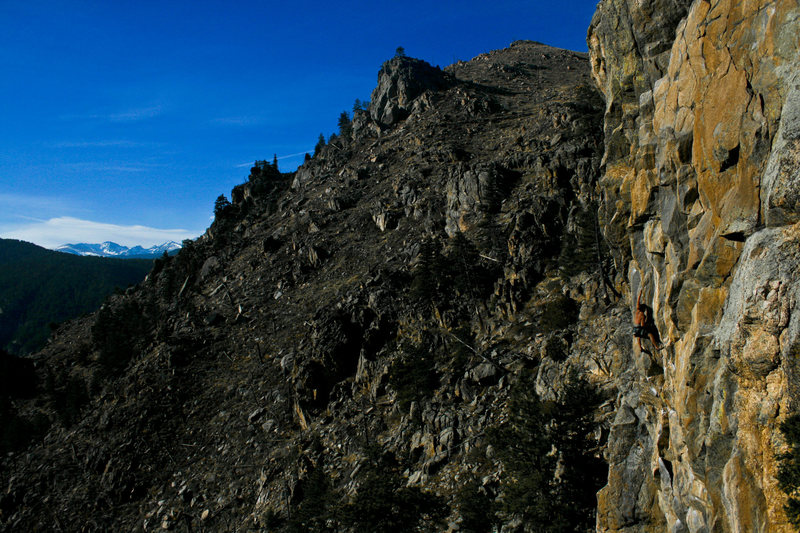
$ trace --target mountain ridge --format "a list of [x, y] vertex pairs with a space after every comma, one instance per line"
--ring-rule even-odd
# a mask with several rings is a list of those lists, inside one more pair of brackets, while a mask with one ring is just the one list
[[[537, 331], [546, 331], [551, 353], [562, 353], [575, 319], [577, 293], [556, 297], [533, 290], [542, 279], [559, 279], [560, 236], [573, 233], [569, 221], [591, 203], [587, 188], [599, 176], [602, 101], [592, 84], [586, 55], [528, 42], [520, 42], [444, 71], [412, 58], [396, 57], [383, 64], [368, 110], [359, 112], [296, 173], [282, 174], [269, 165], [253, 167], [248, 182], [236, 187], [205, 234], [157, 265], [140, 287], [109, 299], [99, 312], [58, 331], [39, 357], [52, 376], [53, 390], [25, 403], [24, 412], [67, 421], [50, 429], [67, 437], [92, 466], [112, 460], [113, 473], [99, 486], [95, 466], [53, 488], [71, 517], [103, 517], [98, 528], [177, 527], [184, 513], [193, 525], [232, 530], [253, 522], [260, 528], [319, 529], [332, 519], [346, 529], [437, 527], [460, 506], [455, 476], [488, 477], [472, 496], [494, 500], [501, 489], [499, 457], [491, 453], [485, 427], [501, 425], [511, 391], [534, 358], [515, 338], [534, 339]], [[73, 461], [69, 447], [35, 446], [29, 460], [6, 462], [15, 479], [3, 500], [13, 507], [7, 523], [43, 528], [48, 519], [42, 506], [19, 499], [38, 462], [65, 466]], [[573, 487], [582, 495], [551, 510], [571, 524], [589, 524], [598, 476], [575, 485], [573, 469], [552, 490]], [[582, 429], [564, 443], [575, 463], [597, 470], [597, 443]], [[237, 469], [271, 464], [256, 485], [237, 475]], [[87, 506], [72, 484], [101, 487], [102, 496]], [[357, 512], [374, 493], [378, 511], [365, 519]], [[495, 444], [518, 439], [516, 426], [497, 432]], [[198, 467], [173, 480], [170, 461]], [[552, 311], [548, 319], [526, 304], [532, 297]], [[560, 389], [552, 389], [547, 401], [569, 402]], [[56, 399], [69, 389], [76, 399], [72, 404], [59, 404]], [[557, 438], [543, 418], [536, 429]], [[223, 513], [215, 514], [212, 493], [223, 502]], [[546, 470], [553, 475], [558, 465], [547, 459]], [[392, 508], [394, 497], [408, 504]]]
[[181, 244], [171, 241], [145, 248], [139, 245], [131, 247], [120, 245], [111, 241], [107, 241], [98, 244], [80, 243], [59, 245], [54, 251], [76, 255], [85, 256], [111, 257], [132, 258], [157, 258], [165, 253], [172, 254], [176, 253], [181, 248]]

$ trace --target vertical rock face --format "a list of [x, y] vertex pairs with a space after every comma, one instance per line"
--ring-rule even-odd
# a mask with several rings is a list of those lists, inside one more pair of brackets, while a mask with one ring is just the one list
[[411, 105], [417, 97], [427, 90], [435, 90], [445, 88], [452, 84], [452, 80], [442, 71], [419, 59], [402, 56], [387, 61], [382, 67], [378, 75], [378, 85], [373, 91], [369, 108], [370, 118], [382, 126], [388, 127], [407, 117], [411, 110]]
[[[604, 175], [601, 181], [600, 214], [606, 238], [617, 247], [616, 259], [627, 267], [627, 289], [633, 302], [640, 290], [652, 309], [665, 349], [656, 352], [649, 365], [637, 364], [619, 380], [617, 416], [609, 436], [610, 481], [599, 497], [598, 531], [790, 531], [782, 509], [785, 500], [775, 484], [775, 456], [783, 446], [778, 423], [797, 407], [798, 281], [799, 243], [798, 184], [800, 177], [800, 86], [798, 45], [800, 9], [796, 1], [650, 1], [606, 0], [599, 5], [588, 34], [593, 74], [606, 99]], [[657, 373], [637, 371], [654, 365], [664, 369]]]

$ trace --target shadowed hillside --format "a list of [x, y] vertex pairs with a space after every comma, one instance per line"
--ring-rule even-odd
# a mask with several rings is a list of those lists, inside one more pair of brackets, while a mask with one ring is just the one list
[[[287, 531], [439, 529], [458, 516], [486, 524], [557, 517], [566, 529], [594, 523], [594, 495], [605, 479], [595, 410], [608, 392], [605, 383], [568, 370], [587, 348], [577, 344], [580, 332], [597, 326], [576, 323], [581, 307], [606, 310], [604, 320], [618, 321], [607, 246], [583, 238], [595, 232], [593, 188], [599, 175], [602, 102], [591, 82], [586, 55], [520, 41], [511, 46], [441, 70], [413, 58], [397, 57], [383, 64], [368, 108], [356, 111], [297, 173], [281, 174], [271, 164], [253, 167], [249, 181], [218, 202], [215, 221], [205, 235], [156, 267], [144, 283], [61, 331], [35, 361], [50, 391], [20, 403], [21, 417], [52, 419], [50, 434], [71, 444], [36, 446], [32, 455], [8, 461], [11, 489], [3, 498], [7, 524], [35, 528], [54, 523], [94, 523], [98, 529], [131, 529], [139, 526], [238, 530], [247, 524]], [[58, 497], [61, 503], [44, 507], [22, 495], [29, 482]], [[540, 386], [536, 374], [546, 360], [547, 371], [565, 375], [563, 382]], [[71, 475], [39, 478], [34, 466], [43, 460]], [[535, 448], [517, 453], [508, 448], [527, 441]], [[477, 518], [486, 501], [494, 512]], [[541, 458], [556, 445], [561, 455]], [[47, 509], [65, 509], [57, 518]]]

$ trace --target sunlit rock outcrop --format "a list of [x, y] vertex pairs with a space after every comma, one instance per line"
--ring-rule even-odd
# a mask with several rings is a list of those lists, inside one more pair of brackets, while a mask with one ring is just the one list
[[[634, 371], [635, 379], [621, 388], [617, 419], [608, 444], [613, 456], [608, 487], [599, 494], [599, 530], [742, 531], [790, 531], [783, 512], [784, 496], [777, 490], [775, 454], [781, 450], [780, 421], [797, 406], [796, 381], [798, 237], [797, 218], [798, 46], [800, 8], [796, 2], [633, 2], [608, 0], [600, 3], [589, 33], [593, 73], [607, 100], [605, 174], [601, 181], [604, 198], [601, 209], [606, 237], [619, 245], [618, 257], [627, 262], [627, 291], [633, 303], [640, 289], [654, 312], [659, 331], [667, 347], [653, 358], [664, 372], [650, 377]], [[636, 500], [621, 484], [639, 488]]]

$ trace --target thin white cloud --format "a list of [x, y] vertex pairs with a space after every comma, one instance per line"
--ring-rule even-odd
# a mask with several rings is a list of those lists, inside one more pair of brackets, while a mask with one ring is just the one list
[[162, 114], [164, 110], [163, 106], [158, 105], [126, 109], [120, 112], [108, 113], [70, 114], [60, 117], [66, 120], [98, 120], [110, 122], [135, 122], [154, 118]]
[[146, 168], [131, 166], [109, 166], [103, 170], [122, 172], [144, 172], [148, 170]]
[[304, 155], [307, 153], [313, 152], [313, 148], [312, 150], [308, 150], [301, 152], [286, 155], [280, 156], [276, 159], [280, 160], [298, 156], [300, 155]]
[[37, 195], [32, 195], [9, 193], [0, 193], [0, 209], [4, 213], [21, 212], [25, 212], [29, 213], [41, 211], [58, 211], [63, 212], [77, 210], [76, 206], [71, 205], [62, 198], [58, 197]]
[[[279, 160], [287, 159], [289, 158], [298, 156], [313, 152], [313, 148], [312, 150], [307, 150], [302, 152], [292, 153], [294, 154], [283, 155], [276, 158]], [[249, 162], [247, 163], [243, 163], [235, 165], [235, 168], [248, 168], [253, 166], [254, 162]]]
[[98, 243], [106, 241], [111, 241], [126, 246], [141, 245], [147, 247], [170, 241], [180, 241], [197, 237], [201, 232], [182, 229], [165, 229], [155, 228], [139, 225], [125, 226], [86, 220], [70, 217], [58, 217], [19, 226], [0, 233], [0, 237], [27, 241], [48, 248], [54, 248], [63, 244], [72, 243]]
[[106, 162], [90, 162], [68, 163], [59, 165], [61, 169], [83, 172], [144, 172], [163, 167], [166, 164], [158, 163], [149, 163], [134, 161], [129, 164], [125, 161], [121, 161], [117, 164], [113, 164]]
[[148, 143], [125, 140], [97, 140], [95, 141], [61, 141], [52, 143], [51, 146], [57, 148], [132, 148], [150, 146], [156, 145], [153, 143]]
[[265, 118], [257, 116], [234, 116], [230, 117], [223, 117], [212, 119], [210, 123], [226, 126], [250, 126], [263, 124], [267, 121]]
[[124, 112], [107, 115], [108, 120], [115, 122], [130, 122], [143, 120], [153, 118], [162, 114], [163, 110], [162, 106], [157, 105], [155, 106], [143, 107], [124, 111]]

